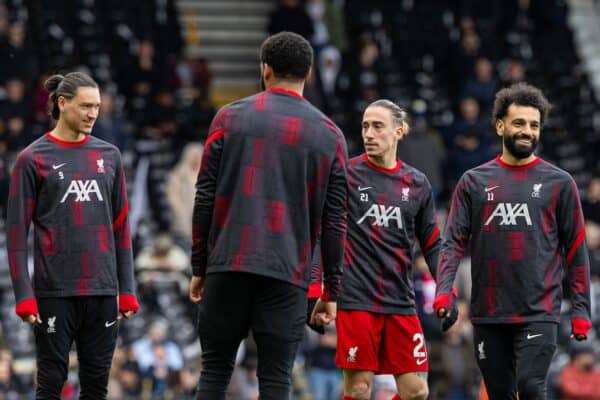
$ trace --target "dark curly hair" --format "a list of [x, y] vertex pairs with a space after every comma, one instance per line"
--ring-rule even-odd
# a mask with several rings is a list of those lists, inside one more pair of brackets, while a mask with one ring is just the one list
[[69, 100], [76, 95], [77, 88], [82, 87], [87, 87], [98, 88], [98, 84], [87, 74], [80, 72], [72, 72], [65, 75], [65, 76], [57, 74], [50, 77], [45, 81], [44, 86], [50, 93], [48, 104], [48, 114], [57, 121], [60, 115], [60, 111], [57, 103], [58, 97], [62, 96]]
[[540, 113], [540, 125], [542, 126], [547, 117], [548, 113], [551, 108], [551, 105], [540, 89], [534, 86], [521, 82], [512, 85], [499, 91], [496, 95], [492, 113], [492, 124], [495, 124], [497, 120], [506, 116], [508, 108], [512, 104], [532, 107], [538, 109]]
[[267, 38], [261, 45], [260, 59], [261, 63], [266, 63], [272, 68], [276, 78], [281, 79], [295, 81], [300, 81], [305, 80], [313, 63], [313, 50], [309, 42], [301, 36], [295, 33], [285, 31], [273, 35]]

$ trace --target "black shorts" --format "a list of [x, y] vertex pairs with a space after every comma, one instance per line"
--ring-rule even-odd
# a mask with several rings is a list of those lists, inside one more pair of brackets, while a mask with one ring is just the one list
[[558, 324], [549, 322], [534, 322], [522, 324], [478, 324], [474, 326], [474, 338], [475, 356], [484, 379], [490, 400], [497, 400], [516, 399], [518, 391], [520, 400], [541, 400], [546, 399], [546, 379], [551, 361], [556, 349], [558, 330]]

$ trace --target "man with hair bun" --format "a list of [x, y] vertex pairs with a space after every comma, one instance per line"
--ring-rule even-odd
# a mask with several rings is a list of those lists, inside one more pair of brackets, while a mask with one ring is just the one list
[[319, 325], [332, 323], [335, 317], [346, 227], [347, 151], [343, 134], [333, 122], [302, 97], [304, 83], [312, 67], [313, 53], [309, 43], [296, 33], [282, 32], [267, 38], [262, 44], [260, 56], [261, 77], [266, 90], [223, 107], [213, 119], [205, 146], [197, 182], [193, 219], [192, 276], [190, 287], [190, 300], [199, 304], [199, 330], [203, 366], [196, 399], [201, 400], [223, 400], [233, 370], [236, 352], [240, 343], [251, 330], [257, 345], [259, 393], [262, 400], [289, 400], [292, 366], [303, 334], [313, 250], [320, 230], [324, 278], [324, 290], [314, 309], [314, 318]]
[[434, 308], [441, 319], [454, 302], [450, 292], [459, 264], [468, 246], [471, 250], [472, 292], [470, 313], [474, 329], [475, 354], [490, 400], [518, 399], [525, 400], [546, 400], [546, 376], [557, 345], [558, 326], [563, 295], [562, 282], [565, 275], [572, 307], [571, 316], [572, 337], [579, 341], [585, 340], [592, 325], [590, 321], [590, 265], [585, 242], [585, 229], [578, 189], [572, 177], [565, 171], [539, 158], [534, 152], [550, 108], [549, 102], [538, 88], [524, 83], [519, 83], [498, 91], [492, 113], [497, 135], [502, 138], [502, 155], [463, 174], [454, 191], [440, 260], [438, 285]]
[[[36, 399], [59, 399], [64, 382], [67, 378], [69, 355], [72, 344], [76, 344], [79, 363], [80, 399], [106, 399], [109, 373], [117, 338], [119, 320], [132, 317], [139, 307], [134, 291], [132, 248], [127, 216], [128, 206], [123, 167], [119, 150], [114, 146], [90, 135], [100, 109], [100, 95], [97, 83], [85, 73], [73, 72], [65, 75], [53, 75], [46, 81], [45, 86], [50, 93], [49, 113], [57, 122], [55, 128], [29, 145], [18, 155], [12, 175], [8, 205], [7, 229], [8, 233], [7, 245], [11, 275], [16, 301], [16, 313], [25, 321], [33, 325], [37, 351], [37, 378]], [[32, 282], [28, 273], [27, 235], [32, 221], [34, 226], [34, 273]]]
[[[406, 112], [391, 101], [382, 99], [371, 103], [364, 112], [362, 122], [362, 135], [365, 153], [349, 161], [348, 173], [349, 187], [349, 218], [344, 260], [344, 274], [341, 285], [336, 323], [338, 337], [336, 364], [343, 369], [344, 385], [344, 400], [367, 400], [371, 398], [371, 388], [374, 374], [394, 374], [398, 393], [393, 399], [422, 400], [428, 396], [427, 376], [428, 361], [424, 335], [416, 311], [412, 274], [414, 243], [418, 241], [431, 273], [435, 277], [441, 243], [432, 189], [426, 175], [397, 158], [398, 143], [409, 131]], [[457, 320], [456, 312], [443, 323], [443, 330], [447, 329]]]

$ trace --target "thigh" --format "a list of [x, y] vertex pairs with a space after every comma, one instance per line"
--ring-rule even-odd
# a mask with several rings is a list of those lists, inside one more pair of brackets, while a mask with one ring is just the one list
[[377, 373], [398, 375], [410, 372], [424, 372], [428, 371], [428, 366], [427, 353], [424, 335], [417, 315], [386, 315], [382, 338], [382, 343], [379, 354], [380, 368]]
[[234, 356], [240, 342], [248, 335], [252, 297], [252, 276], [244, 273], [215, 273], [206, 275], [204, 289], [204, 294], [198, 308], [198, 330], [202, 347], [222, 346], [229, 347]]
[[495, 400], [516, 399], [516, 386], [515, 363], [513, 340], [515, 334], [513, 326], [501, 324], [479, 324], [474, 326], [474, 347], [476, 360], [483, 376], [490, 400]]
[[277, 398], [285, 395], [280, 393], [286, 393], [291, 382], [291, 373], [299, 345], [303, 337], [307, 302], [306, 290], [286, 282], [264, 277], [257, 277], [257, 284], [253, 303], [251, 327], [253, 335], [257, 345], [258, 361], [257, 373], [259, 380], [261, 398]]
[[345, 370], [372, 371], [378, 371], [380, 367], [379, 362], [379, 351], [384, 324], [384, 315], [366, 311], [352, 310], [338, 310], [336, 321], [337, 336], [336, 361], [337, 366]]
[[116, 296], [92, 296], [86, 297], [73, 298], [75, 302], [81, 302], [80, 312], [82, 313], [80, 326], [76, 334], [75, 339], [78, 355], [82, 368], [89, 366], [110, 367], [116, 343], [118, 332], [118, 323], [117, 319], [118, 311], [118, 302]]
[[535, 323], [524, 324], [515, 337], [516, 370], [519, 393], [521, 400], [545, 398], [546, 379], [551, 361], [554, 355], [557, 345], [558, 325], [550, 322], [539, 322]]
[[35, 324], [33, 328], [35, 337], [37, 352], [38, 370], [45, 368], [56, 368], [57, 364], [66, 371], [69, 354], [75, 335], [77, 329], [78, 321], [77, 311], [72, 301], [68, 298], [37, 298], [39, 312], [42, 322], [41, 324]]

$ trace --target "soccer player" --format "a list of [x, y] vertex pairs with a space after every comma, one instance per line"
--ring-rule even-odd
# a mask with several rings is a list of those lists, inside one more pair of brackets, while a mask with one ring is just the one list
[[[110, 368], [117, 337], [118, 319], [131, 317], [139, 308], [134, 292], [132, 249], [127, 217], [128, 209], [124, 174], [119, 149], [90, 135], [100, 109], [100, 95], [97, 83], [85, 73], [73, 72], [68, 74], [51, 76], [44, 85], [50, 93], [49, 107], [51, 116], [57, 120], [56, 127], [29, 145], [18, 155], [12, 175], [7, 218], [9, 263], [16, 300], [16, 313], [24, 320], [33, 325], [37, 351], [37, 380], [36, 399], [58, 399], [67, 376], [69, 353], [74, 340], [78, 351], [81, 399], [105, 399]], [[34, 225], [34, 265], [33, 286], [28, 273], [27, 235], [31, 221]]]
[[409, 132], [405, 111], [389, 100], [377, 100], [369, 105], [363, 114], [362, 131], [365, 153], [350, 160], [348, 169], [349, 195], [348, 205], [349, 211], [347, 239], [344, 256], [344, 275], [341, 283], [336, 323], [338, 338], [336, 364], [343, 369], [344, 385], [344, 400], [368, 400], [371, 395], [371, 385], [374, 374], [394, 374], [398, 392], [395, 399], [410, 400], [425, 399], [428, 393], [427, 378], [428, 363], [424, 335], [416, 313], [414, 289], [412, 285], [412, 261], [414, 242], [418, 240], [434, 278], [441, 242], [431, 186], [426, 175], [396, 158], [398, 142]]
[[190, 285], [190, 300], [199, 304], [199, 332], [202, 348], [203, 367], [196, 399], [207, 400], [224, 399], [238, 346], [251, 329], [257, 344], [259, 390], [261, 400], [281, 400], [289, 398], [292, 365], [303, 333], [313, 250], [320, 229], [325, 287], [315, 307], [318, 324], [327, 324], [334, 320], [346, 229], [347, 151], [343, 134], [330, 120], [302, 97], [303, 87], [312, 65], [313, 53], [309, 43], [296, 33], [282, 32], [267, 38], [261, 46], [260, 67], [266, 90], [223, 107], [214, 118], [206, 143], [198, 179], [193, 219], [192, 278]]
[[493, 110], [495, 128], [503, 143], [502, 155], [465, 173], [458, 183], [453, 196], [440, 261], [437, 294], [434, 307], [438, 316], [443, 317], [453, 300], [450, 292], [460, 260], [470, 242], [472, 270], [472, 289], [471, 312], [474, 329], [475, 354], [491, 400], [515, 399], [518, 393], [521, 400], [546, 398], [546, 377], [556, 346], [562, 294], [561, 281], [566, 272], [572, 304], [572, 333], [576, 340], [585, 340], [590, 326], [590, 276], [588, 255], [584, 241], [585, 233], [580, 201], [576, 184], [568, 173], [548, 163], [534, 154], [550, 104], [539, 89], [521, 82], [497, 92]]

